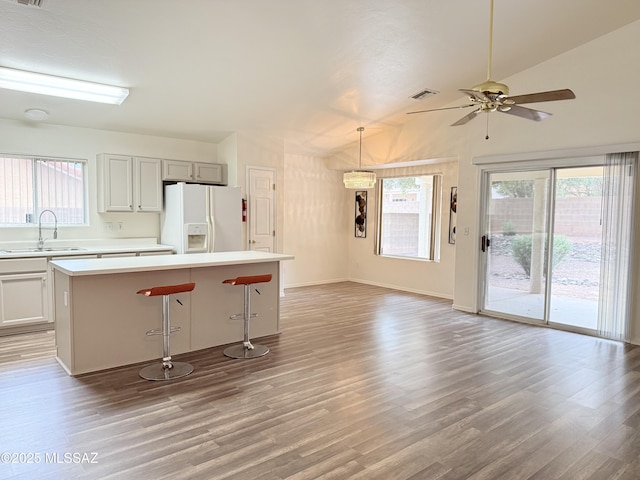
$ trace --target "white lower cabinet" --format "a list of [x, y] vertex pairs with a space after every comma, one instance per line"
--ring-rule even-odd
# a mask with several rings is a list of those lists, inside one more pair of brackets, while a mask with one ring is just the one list
[[137, 250], [132, 251], [47, 257], [0, 259], [0, 335], [13, 334], [52, 328], [55, 310], [53, 292], [54, 284], [53, 268], [48, 264], [49, 260], [84, 259], [118, 257], [126, 257], [140, 255], [172, 254], [173, 250], [142, 252]]
[[19, 262], [15, 260], [0, 262], [0, 327], [16, 327], [27, 324], [49, 322], [49, 304], [47, 278], [47, 259], [28, 259], [28, 261]]

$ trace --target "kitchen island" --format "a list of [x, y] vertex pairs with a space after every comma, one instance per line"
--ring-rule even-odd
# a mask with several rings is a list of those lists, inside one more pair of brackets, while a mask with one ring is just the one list
[[175, 295], [182, 304], [171, 301], [171, 322], [182, 329], [171, 336], [171, 351], [173, 355], [241, 341], [243, 336], [242, 320], [230, 320], [228, 316], [242, 311], [244, 289], [221, 283], [225, 279], [248, 275], [273, 274], [272, 282], [259, 285], [260, 295], [252, 294], [252, 310], [260, 315], [251, 322], [251, 339], [279, 333], [280, 262], [295, 258], [289, 255], [250, 251], [226, 252], [122, 258], [66, 260], [53, 261], [57, 360], [70, 375], [78, 375], [161, 358], [162, 344], [161, 337], [144, 335], [146, 331], [161, 327], [162, 298], [137, 295], [138, 290], [156, 286], [196, 282], [194, 292]]

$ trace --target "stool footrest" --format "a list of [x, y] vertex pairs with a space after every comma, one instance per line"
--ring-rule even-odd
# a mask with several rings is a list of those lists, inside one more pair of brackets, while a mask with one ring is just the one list
[[[245, 319], [244, 313], [239, 313], [230, 316], [229, 319], [236, 320], [240, 319], [243, 320]], [[257, 313], [252, 313], [251, 315], [250, 313], [250, 318], [254, 318], [259, 316], [258, 315]]]
[[[161, 335], [164, 333], [162, 329], [151, 329], [146, 332], [147, 337], [148, 336], [155, 335]], [[170, 329], [169, 333], [173, 333], [178, 332], [181, 330], [181, 326], [171, 326]]]

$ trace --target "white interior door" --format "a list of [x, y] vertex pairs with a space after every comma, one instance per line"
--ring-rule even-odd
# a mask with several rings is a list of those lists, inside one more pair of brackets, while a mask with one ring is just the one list
[[276, 172], [272, 169], [253, 167], [249, 167], [247, 172], [248, 190], [248, 235], [249, 249], [270, 252], [275, 252], [275, 236], [276, 232], [275, 211], [275, 182]]

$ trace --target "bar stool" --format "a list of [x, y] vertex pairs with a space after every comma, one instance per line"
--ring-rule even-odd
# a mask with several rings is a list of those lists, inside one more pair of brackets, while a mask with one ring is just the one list
[[[146, 335], [163, 335], [163, 353], [162, 364], [155, 364], [144, 367], [139, 373], [140, 377], [147, 380], [169, 380], [183, 377], [193, 372], [193, 365], [183, 362], [173, 362], [171, 358], [169, 337], [171, 333], [178, 332], [181, 328], [177, 326], [171, 326], [170, 321], [170, 296], [175, 294], [192, 291], [195, 287], [195, 283], [161, 286], [140, 290], [136, 293], [151, 297], [160, 295], [163, 297], [162, 318], [162, 327], [159, 329], [153, 329], [146, 332]], [[182, 304], [177, 298], [178, 303]]]
[[[272, 274], [262, 274], [264, 275], [245, 276], [224, 280], [222, 283], [233, 285], [244, 285], [244, 313], [230, 316], [229, 319], [238, 319], [242, 318], [244, 321], [244, 336], [243, 343], [226, 348], [223, 353], [229, 357], [238, 359], [249, 358], [254, 358], [266, 355], [269, 351], [269, 348], [263, 345], [253, 345], [249, 339], [249, 319], [259, 316], [251, 313], [250, 298], [250, 291], [253, 284], [270, 282], [272, 278]], [[260, 293], [256, 288], [256, 292]]]

